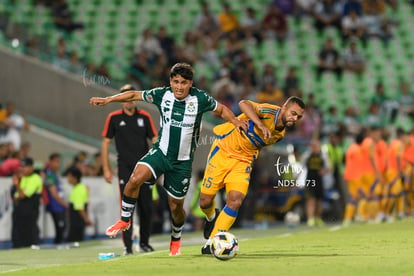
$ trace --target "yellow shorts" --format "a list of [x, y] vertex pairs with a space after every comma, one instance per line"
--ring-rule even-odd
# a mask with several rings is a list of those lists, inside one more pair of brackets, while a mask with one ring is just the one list
[[231, 157], [217, 146], [217, 143], [213, 143], [208, 159], [203, 181], [201, 192], [208, 195], [214, 195], [221, 189], [225, 187], [227, 193], [230, 191], [238, 191], [245, 195], [247, 194], [250, 179], [250, 175], [252, 167], [250, 162], [242, 161]]
[[387, 170], [386, 174], [386, 178], [387, 188], [389, 195], [399, 195], [403, 190], [403, 185], [399, 172], [394, 170]]
[[350, 198], [355, 199], [357, 199], [361, 197], [361, 180], [359, 179], [355, 179], [357, 180], [348, 180], [347, 183], [348, 187], [348, 191]]
[[361, 190], [364, 196], [368, 196], [379, 195], [382, 193], [382, 186], [379, 180], [379, 179], [376, 178], [375, 174], [363, 174], [361, 178]]

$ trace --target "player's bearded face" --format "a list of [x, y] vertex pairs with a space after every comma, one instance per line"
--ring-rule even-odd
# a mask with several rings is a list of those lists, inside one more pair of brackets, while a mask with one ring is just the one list
[[286, 106], [284, 107], [286, 108], [284, 113], [282, 115], [282, 121], [284, 126], [288, 128], [294, 126], [298, 120], [302, 118], [304, 111], [303, 109], [296, 104], [294, 103], [293, 103]]
[[189, 93], [189, 91], [192, 85], [192, 81], [184, 78], [180, 75], [173, 76], [175, 77], [170, 78], [170, 84], [173, 91], [174, 95], [176, 99], [181, 100], [187, 97]]

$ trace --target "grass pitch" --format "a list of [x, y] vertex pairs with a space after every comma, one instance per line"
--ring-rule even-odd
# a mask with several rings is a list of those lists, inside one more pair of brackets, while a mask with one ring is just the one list
[[98, 252], [114, 252], [122, 255], [122, 244], [120, 239], [83, 242], [79, 248], [62, 250], [52, 249], [24, 249], [0, 251], [0, 273], [7, 273], [13, 275], [86, 275], [90, 276], [99, 275], [253, 275], [402, 275], [414, 275], [414, 219], [388, 224], [375, 224], [355, 225], [345, 228], [334, 226], [312, 229], [303, 226], [293, 229], [282, 227], [264, 230], [235, 230], [231, 231], [239, 238], [240, 251], [238, 256], [228, 261], [220, 261], [211, 256], [201, 256], [200, 251], [203, 241], [201, 233], [184, 233], [182, 252], [180, 256], [168, 257], [168, 235], [153, 236], [151, 239], [156, 252], [115, 258], [107, 260], [98, 260]]

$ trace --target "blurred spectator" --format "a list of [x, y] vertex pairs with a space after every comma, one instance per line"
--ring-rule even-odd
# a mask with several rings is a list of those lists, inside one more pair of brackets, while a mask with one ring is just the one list
[[68, 69], [69, 71], [70, 72], [77, 74], [82, 74], [83, 70], [84, 70], [84, 66], [80, 60], [78, 54], [74, 51], [70, 52], [69, 65]]
[[234, 94], [235, 92], [235, 86], [233, 86], [234, 83], [229, 82], [225, 82], [218, 88], [216, 96], [217, 100], [229, 108], [229, 109], [234, 110], [235, 107], [236, 109], [237, 100]]
[[275, 39], [279, 42], [282, 42], [286, 40], [288, 33], [288, 24], [287, 20], [285, 16], [276, 5], [270, 5], [263, 19], [262, 24], [265, 34], [265, 38], [270, 39]]
[[69, 33], [77, 29], [83, 29], [83, 24], [79, 22], [74, 22], [72, 16], [69, 6], [66, 1], [67, 0], [59, 0], [54, 3], [53, 8], [53, 13], [55, 25], [57, 28]]
[[317, 67], [317, 79], [320, 80], [321, 78], [322, 73], [323, 73], [327, 71], [331, 71], [335, 73], [339, 81], [340, 78], [341, 80], [342, 74], [342, 67], [340, 66], [339, 57], [339, 53], [334, 47], [333, 39], [332, 38], [328, 38], [325, 42], [323, 47], [320, 51], [319, 54], [319, 63]]
[[159, 40], [153, 35], [151, 28], [145, 28], [142, 33], [136, 40], [134, 50], [134, 54], [137, 55], [143, 53], [146, 55], [147, 61], [150, 66], [156, 63], [156, 60], [160, 58], [160, 57], [163, 53]]
[[342, 54], [343, 68], [345, 71], [349, 71], [358, 74], [363, 74], [365, 70], [365, 61], [361, 53], [359, 52], [357, 48], [357, 44], [355, 41], [351, 41], [348, 48], [344, 50]]
[[15, 129], [20, 132], [25, 128], [26, 124], [26, 122], [23, 116], [22, 116], [15, 111], [15, 104], [11, 102], [8, 102], [6, 105], [5, 112], [6, 110], [6, 118], [8, 126]]
[[264, 84], [263, 89], [258, 91], [256, 97], [258, 102], [268, 103], [273, 104], [279, 104], [283, 97], [283, 93], [282, 90], [277, 87], [273, 86], [272, 83], [268, 83]]
[[111, 77], [109, 73], [109, 71], [106, 64], [103, 61], [96, 69], [95, 73], [103, 79], [109, 80]]
[[64, 176], [66, 176], [69, 171], [74, 167], [78, 168], [81, 171], [82, 175], [87, 176], [89, 175], [89, 170], [87, 166], [86, 162], [88, 158], [88, 154], [84, 151], [79, 151], [73, 158], [73, 160], [71, 164], [64, 170], [63, 175]]
[[356, 11], [352, 9], [353, 10], [350, 10], [348, 15], [344, 16], [342, 19], [342, 38], [343, 44], [351, 39], [360, 39], [365, 47], [367, 43], [367, 35], [365, 25], [362, 17], [358, 15]]
[[231, 7], [228, 3], [223, 3], [223, 9], [218, 15], [218, 20], [220, 29], [223, 37], [226, 37], [228, 33], [232, 32], [233, 31], [238, 31], [240, 26], [239, 24], [239, 20], [236, 14], [232, 12]]
[[246, 6], [244, 15], [241, 17], [240, 22], [241, 29], [244, 35], [244, 40], [248, 39], [249, 38], [254, 37], [256, 43], [253, 44], [259, 44], [262, 40], [261, 28], [261, 24], [260, 20], [256, 18], [256, 11], [251, 7], [247, 7]]
[[12, 147], [11, 152], [18, 151], [20, 150], [21, 142], [21, 137], [19, 132], [14, 128], [9, 127], [6, 121], [2, 120], [4, 121], [0, 121], [0, 144], [9, 144], [9, 147]]
[[200, 55], [201, 61], [205, 62], [210, 67], [215, 69], [219, 68], [220, 64], [220, 62], [218, 50], [218, 38], [215, 32], [207, 32], [200, 38], [201, 46], [201, 51]]
[[80, 170], [76, 167], [72, 167], [67, 173], [67, 178], [68, 182], [72, 185], [72, 190], [69, 197], [70, 208], [69, 217], [69, 225], [68, 242], [78, 242], [84, 240], [85, 228], [89, 226], [93, 225], [89, 217], [88, 212], [89, 196], [89, 192], [87, 186], [81, 182], [82, 174]]
[[277, 87], [279, 86], [279, 82], [278, 81], [275, 67], [272, 64], [266, 63], [264, 66], [262, 74], [258, 77], [258, 84], [257, 84], [259, 89], [264, 89], [264, 86], [268, 83], [269, 83], [273, 86]]
[[307, 15], [305, 16], [313, 15], [313, 11], [315, 6], [317, 2], [317, 0], [296, 0], [296, 17], [299, 21], [302, 17], [302, 16]]
[[184, 35], [184, 40], [182, 45], [181, 46], [182, 49], [186, 49], [183, 52], [184, 56], [185, 54], [185, 59], [191, 64], [193, 64], [199, 60], [199, 38], [196, 33], [190, 31], [186, 31]]
[[31, 145], [30, 142], [23, 142], [21, 145], [20, 150], [18, 152], [18, 158], [21, 159], [21, 160], [30, 156]]
[[158, 30], [157, 37], [157, 38], [162, 49], [167, 59], [167, 63], [168, 67], [172, 66], [174, 61], [174, 57], [175, 41], [173, 37], [168, 35], [167, 30], [165, 26], [160, 26]]
[[225, 90], [229, 92], [232, 95], [234, 90], [235, 92], [236, 85], [232, 79], [230, 77], [230, 70], [226, 68], [221, 68], [220, 71], [219, 79], [213, 82], [211, 92], [213, 97], [217, 97], [219, 93], [223, 93], [222, 88], [223, 86], [227, 86]]
[[315, 27], [320, 34], [328, 27], [333, 27], [340, 31], [341, 25], [342, 7], [340, 1], [332, 0], [322, 0], [317, 2], [314, 8], [313, 13], [315, 21]]
[[356, 112], [355, 108], [353, 106], [349, 106], [345, 109], [344, 120], [343, 118], [343, 123], [346, 128], [347, 133], [348, 135], [353, 137], [359, 133], [361, 129], [361, 124]]
[[344, 17], [348, 15], [352, 10], [355, 11], [357, 16], [362, 16], [362, 8], [361, 1], [359, 0], [346, 0], [343, 6], [343, 11], [342, 16]]
[[414, 91], [410, 90], [410, 87], [408, 82], [404, 80], [401, 80], [399, 84], [399, 90], [398, 101], [400, 106], [400, 110], [403, 112], [407, 113], [412, 117], [414, 117]]
[[147, 58], [147, 55], [144, 53], [140, 53], [136, 55], [135, 54], [130, 70], [129, 75], [128, 75], [131, 83], [136, 84], [133, 86], [138, 88], [136, 89], [144, 89], [150, 86], [150, 81], [149, 77], [150, 73], [150, 70]]
[[56, 55], [53, 57], [52, 64], [58, 69], [69, 70], [70, 66], [70, 63], [66, 55], [65, 48], [61, 47], [59, 47], [58, 46]]
[[0, 144], [0, 177], [13, 176], [20, 168], [20, 160], [18, 157], [18, 152], [16, 152], [8, 153], [8, 148], [9, 148], [7, 144]]
[[333, 105], [328, 108], [328, 113], [322, 117], [322, 122], [321, 137], [328, 137], [330, 133], [338, 132], [339, 128], [339, 124], [341, 120], [338, 114], [337, 113], [337, 108]]
[[271, 4], [277, 6], [284, 15], [292, 15], [295, 13], [296, 7], [296, 0], [272, 0]]
[[64, 199], [64, 193], [63, 186], [61, 180], [59, 176], [59, 171], [61, 163], [61, 158], [60, 154], [56, 153], [52, 153], [49, 157], [46, 167], [44, 181], [44, 191], [43, 202], [46, 206], [46, 210], [50, 213], [54, 224], [55, 229], [55, 233], [54, 244], [59, 244], [63, 243], [64, 239], [64, 234], [66, 226], [66, 210], [68, 207], [68, 203]]
[[321, 127], [322, 119], [321, 111], [319, 109], [315, 104], [314, 95], [313, 93], [309, 94], [304, 115], [301, 124], [299, 125], [300, 129], [300, 136], [310, 142], [311, 139], [315, 138], [319, 139]]
[[296, 67], [294, 66], [290, 66], [284, 79], [283, 90], [285, 97], [295, 96], [299, 96], [300, 93], [299, 88], [299, 79], [297, 76], [296, 71]]
[[329, 169], [332, 174], [333, 178], [333, 188], [338, 192], [340, 196], [341, 208], [340, 212], [342, 215], [345, 208], [345, 195], [344, 190], [342, 187], [342, 175], [344, 164], [344, 152], [342, 148], [343, 137], [339, 130], [338, 132], [333, 132], [329, 134], [328, 142], [326, 145], [327, 153], [329, 161]]
[[366, 0], [362, 2], [363, 13], [363, 17], [365, 25], [367, 30], [367, 34], [371, 37], [379, 37], [384, 43], [386, 46], [391, 36], [391, 32], [389, 23], [385, 16], [386, 6], [385, 1], [381, 0]]
[[25, 247], [38, 244], [39, 240], [39, 229], [37, 223], [39, 215], [40, 200], [42, 188], [42, 179], [38, 174], [34, 172], [33, 159], [27, 158], [21, 161], [22, 168], [13, 178], [13, 187], [12, 191], [13, 195], [12, 231], [12, 237], [13, 247], [16, 248]]
[[244, 44], [243, 40], [239, 37], [237, 31], [232, 31], [230, 32], [229, 32], [224, 40], [224, 55], [228, 57], [234, 65], [240, 62], [241, 60], [241, 55], [245, 52], [244, 49]]
[[320, 140], [315, 139], [311, 141], [309, 150], [303, 154], [303, 163], [307, 170], [306, 183], [305, 182], [306, 199], [306, 203], [307, 225], [311, 227], [317, 226], [321, 226], [324, 224], [322, 220], [322, 214], [323, 208], [322, 204], [324, 196], [324, 188], [323, 177], [328, 171], [329, 165], [329, 161], [327, 156], [321, 150]]
[[369, 107], [368, 109], [368, 113], [366, 115], [362, 120], [363, 125], [366, 126], [370, 127], [374, 126], [378, 127], [383, 125], [383, 120], [382, 115], [380, 111], [380, 107], [378, 103], [372, 102]]
[[90, 163], [89, 166], [90, 175], [95, 176], [103, 176], [103, 169], [101, 152], [98, 152], [94, 154], [93, 159]]
[[196, 29], [195, 30], [195, 31], [200, 33], [201, 34], [205, 34], [211, 32], [216, 32], [216, 31], [219, 27], [219, 23], [217, 18], [215, 14], [214, 13], [210, 11], [208, 2], [206, 1], [202, 1], [201, 4], [201, 11], [195, 18], [194, 24]]

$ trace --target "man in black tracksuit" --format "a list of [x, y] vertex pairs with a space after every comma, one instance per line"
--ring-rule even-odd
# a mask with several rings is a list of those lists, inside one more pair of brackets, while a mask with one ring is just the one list
[[[122, 198], [124, 188], [138, 160], [146, 154], [149, 149], [149, 141], [155, 142], [158, 135], [150, 114], [145, 111], [137, 109], [135, 101], [131, 102], [122, 103], [122, 109], [113, 112], [108, 115], [102, 134], [103, 138], [102, 147], [102, 156], [104, 175], [105, 180], [110, 184], [112, 181], [112, 172], [109, 160], [109, 148], [112, 138], [115, 138], [115, 142], [118, 158], [117, 157], [120, 195]], [[152, 201], [152, 193], [150, 185], [142, 185], [137, 203], [140, 229], [140, 249], [145, 252], [150, 252], [154, 250], [149, 244], [149, 238], [151, 231]], [[132, 254], [132, 227], [123, 233], [123, 240], [125, 248], [125, 254]], [[125, 85], [120, 90], [120, 92], [135, 90], [131, 85]]]

